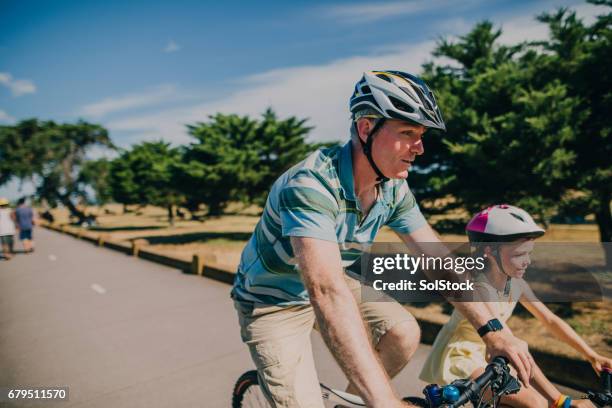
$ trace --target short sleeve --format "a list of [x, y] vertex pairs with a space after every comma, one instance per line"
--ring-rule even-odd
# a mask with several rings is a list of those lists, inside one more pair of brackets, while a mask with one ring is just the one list
[[408, 187], [408, 183], [404, 180], [399, 188], [399, 192], [397, 195], [397, 201], [393, 211], [386, 224], [395, 231], [402, 234], [408, 234], [424, 226], [427, 222], [422, 214], [414, 196]]
[[314, 238], [333, 242], [337, 242], [335, 223], [336, 216], [338, 212], [338, 205], [332, 194], [317, 180], [304, 176], [290, 182], [281, 190], [279, 200], [279, 209], [283, 236], [293, 236]]

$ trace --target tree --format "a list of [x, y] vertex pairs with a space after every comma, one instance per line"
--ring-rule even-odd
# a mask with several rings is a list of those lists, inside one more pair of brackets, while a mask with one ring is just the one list
[[41, 136], [42, 128], [45, 124], [35, 119], [29, 119], [20, 122], [13, 126], [0, 126], [0, 185], [5, 184], [13, 178], [24, 179], [30, 178], [37, 172], [42, 171], [42, 166], [46, 159], [51, 157], [51, 153], [45, 144], [40, 143], [43, 139]]
[[84, 185], [91, 187], [95, 195], [95, 202], [99, 205], [103, 205], [112, 200], [112, 192], [110, 184], [110, 176], [111, 162], [104, 158], [96, 160], [89, 160], [84, 162], [79, 172], [78, 182]]
[[[610, 213], [612, 166], [610, 159], [612, 152], [610, 133], [610, 74], [607, 69], [610, 63], [610, 14], [601, 16], [591, 27], [587, 27], [573, 14], [561, 8], [557, 13], [540, 15], [540, 20], [550, 24], [551, 37], [548, 41], [507, 46], [496, 44], [501, 33], [488, 22], [478, 23], [472, 31], [455, 42], [440, 40], [433, 55], [447, 58], [451, 63], [441, 65], [431, 62], [424, 66], [425, 77], [435, 90], [444, 113], [449, 132], [443, 136], [434, 134], [425, 137], [427, 154], [420, 159], [410, 183], [419, 194], [429, 200], [452, 196], [456, 199], [440, 211], [461, 207], [473, 212], [492, 203], [507, 202], [519, 205], [536, 214], [545, 224], [550, 216], [566, 207], [584, 214], [595, 213], [602, 241], [610, 241], [612, 237], [612, 220]], [[607, 253], [607, 264], [612, 266], [612, 254]]]
[[449, 132], [443, 136], [434, 134], [431, 138], [426, 137], [427, 153], [415, 179], [417, 189], [430, 199], [451, 195], [457, 199], [451, 205], [465, 207], [470, 213], [495, 202], [512, 202], [540, 215], [544, 221], [565, 191], [565, 183], [576, 156], [567, 145], [574, 137], [575, 108], [579, 101], [568, 97], [566, 88], [560, 81], [552, 81], [538, 88], [534, 87], [534, 67], [539, 56], [522, 45], [509, 47], [495, 44], [502, 31], [493, 29], [492, 23], [482, 22], [456, 43], [440, 41], [434, 55], [452, 59], [455, 64], [438, 66], [432, 63], [425, 66], [425, 76], [436, 90], [445, 115]]
[[225, 115], [220, 113], [210, 117], [210, 123], [199, 123], [195, 125], [188, 125], [190, 135], [195, 138], [196, 142], [190, 144], [184, 149], [181, 162], [174, 166], [173, 173], [179, 189], [186, 197], [190, 208], [197, 208], [199, 204], [205, 204], [208, 208], [208, 215], [220, 215], [231, 200], [245, 199], [244, 185], [258, 183], [260, 175], [254, 171], [254, 165], [258, 160], [254, 150], [249, 147], [253, 143], [257, 122], [247, 117], [240, 117], [236, 115]]
[[245, 116], [218, 114], [209, 117], [211, 121], [188, 126], [189, 132], [196, 140], [184, 149], [182, 161], [174, 168], [175, 178], [180, 189], [185, 195], [190, 207], [195, 208], [201, 203], [206, 204], [208, 208], [208, 215], [220, 215], [230, 201], [239, 200], [247, 203], [264, 204], [271, 185], [284, 171], [303, 158], [318, 145], [309, 144], [304, 140], [311, 128], [305, 126], [306, 119], [299, 120], [293, 117], [280, 121], [270, 108], [262, 116], [260, 121]]
[[139, 203], [138, 188], [134, 178], [134, 173], [130, 166], [128, 151], [124, 150], [119, 156], [110, 162], [109, 177], [109, 185], [112, 198], [115, 202], [123, 204], [125, 213], [128, 205]]
[[[577, 17], [575, 13], [563, 8], [553, 13], [545, 13], [539, 16], [539, 20], [548, 24], [550, 31], [550, 39], [536, 44], [544, 47], [546, 52], [540, 73], [542, 79], [554, 78], [566, 84], [568, 96], [577, 100], [579, 104], [576, 108], [585, 117], [576, 124], [576, 136], [571, 142], [571, 148], [575, 155], [574, 171], [568, 181], [568, 186], [581, 194], [568, 195], [563, 204], [575, 214], [584, 215], [594, 212], [602, 243], [612, 241], [612, 214], [610, 204], [612, 197], [612, 126], [610, 114], [612, 110], [612, 75], [609, 68], [612, 63], [612, 15], [609, 8], [607, 13], [599, 15], [594, 23], [588, 27]], [[589, 3], [612, 7], [612, 0], [596, 0]], [[612, 250], [606, 252], [608, 266], [612, 268]]]
[[28, 119], [20, 122], [13, 126], [0, 126], [1, 165], [0, 184], [5, 183], [13, 177], [32, 180], [36, 186], [36, 194], [40, 200], [45, 199], [52, 207], [60, 203], [68, 208], [72, 215], [78, 217], [80, 223], [86, 215], [76, 207], [74, 200], [85, 195], [84, 186], [78, 178], [79, 170], [86, 160], [86, 153], [94, 146], [114, 148], [106, 130], [101, 126], [84, 122], [57, 124], [52, 121], [40, 121], [36, 119]]
[[173, 224], [174, 216], [173, 206], [179, 204], [183, 199], [181, 195], [177, 190], [172, 179], [172, 168], [177, 165], [181, 158], [179, 150], [171, 147], [169, 143], [159, 141], [155, 142], [145, 142], [135, 145], [129, 150], [125, 151], [110, 164], [110, 183], [113, 197], [116, 201], [125, 205], [129, 204], [154, 205], [165, 207], [168, 211], [169, 222]]

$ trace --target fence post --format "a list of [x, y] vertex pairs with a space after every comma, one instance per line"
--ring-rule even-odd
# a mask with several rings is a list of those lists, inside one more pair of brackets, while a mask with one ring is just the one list
[[132, 255], [137, 257], [140, 249], [140, 243], [136, 241], [138, 240], [133, 240], [132, 243], [131, 251]]
[[203, 275], [204, 265], [203, 259], [198, 254], [194, 254], [192, 258], [191, 273], [201, 276]]

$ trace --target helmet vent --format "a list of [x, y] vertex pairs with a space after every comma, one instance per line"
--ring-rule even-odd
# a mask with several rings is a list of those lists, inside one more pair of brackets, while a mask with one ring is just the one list
[[420, 103], [410, 91], [405, 87], [400, 86], [399, 88], [407, 94], [414, 102], [418, 104]]
[[369, 86], [363, 86], [361, 89], [362, 93], [365, 94], [370, 94], [371, 92], [371, 90]]
[[526, 222], [524, 218], [521, 216], [515, 213], [511, 212], [510, 211], [510, 215], [511, 215], [515, 218], [523, 222]]
[[389, 98], [395, 108], [401, 111], [412, 113], [414, 112], [414, 109], [410, 106], [396, 98], [392, 96], [389, 96]]
[[377, 77], [382, 79], [390, 83], [392, 82], [390, 78], [386, 75], [382, 74], [376, 74]]

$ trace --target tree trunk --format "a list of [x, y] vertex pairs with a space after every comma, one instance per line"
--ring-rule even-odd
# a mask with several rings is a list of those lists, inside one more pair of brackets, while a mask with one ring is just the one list
[[74, 216], [78, 218], [78, 223], [80, 224], [84, 221], [86, 217], [85, 213], [79, 210], [70, 199], [68, 195], [59, 195], [59, 198], [63, 205], [67, 207], [70, 212], [72, 216]]
[[604, 251], [605, 256], [606, 268], [612, 271], [612, 214], [610, 206], [610, 199], [612, 198], [610, 192], [604, 192], [600, 195], [599, 206], [596, 213], [596, 220], [599, 228], [600, 238]]
[[171, 204], [170, 203], [167, 207], [169, 224], [172, 226], [174, 225], [174, 216], [173, 205]]

